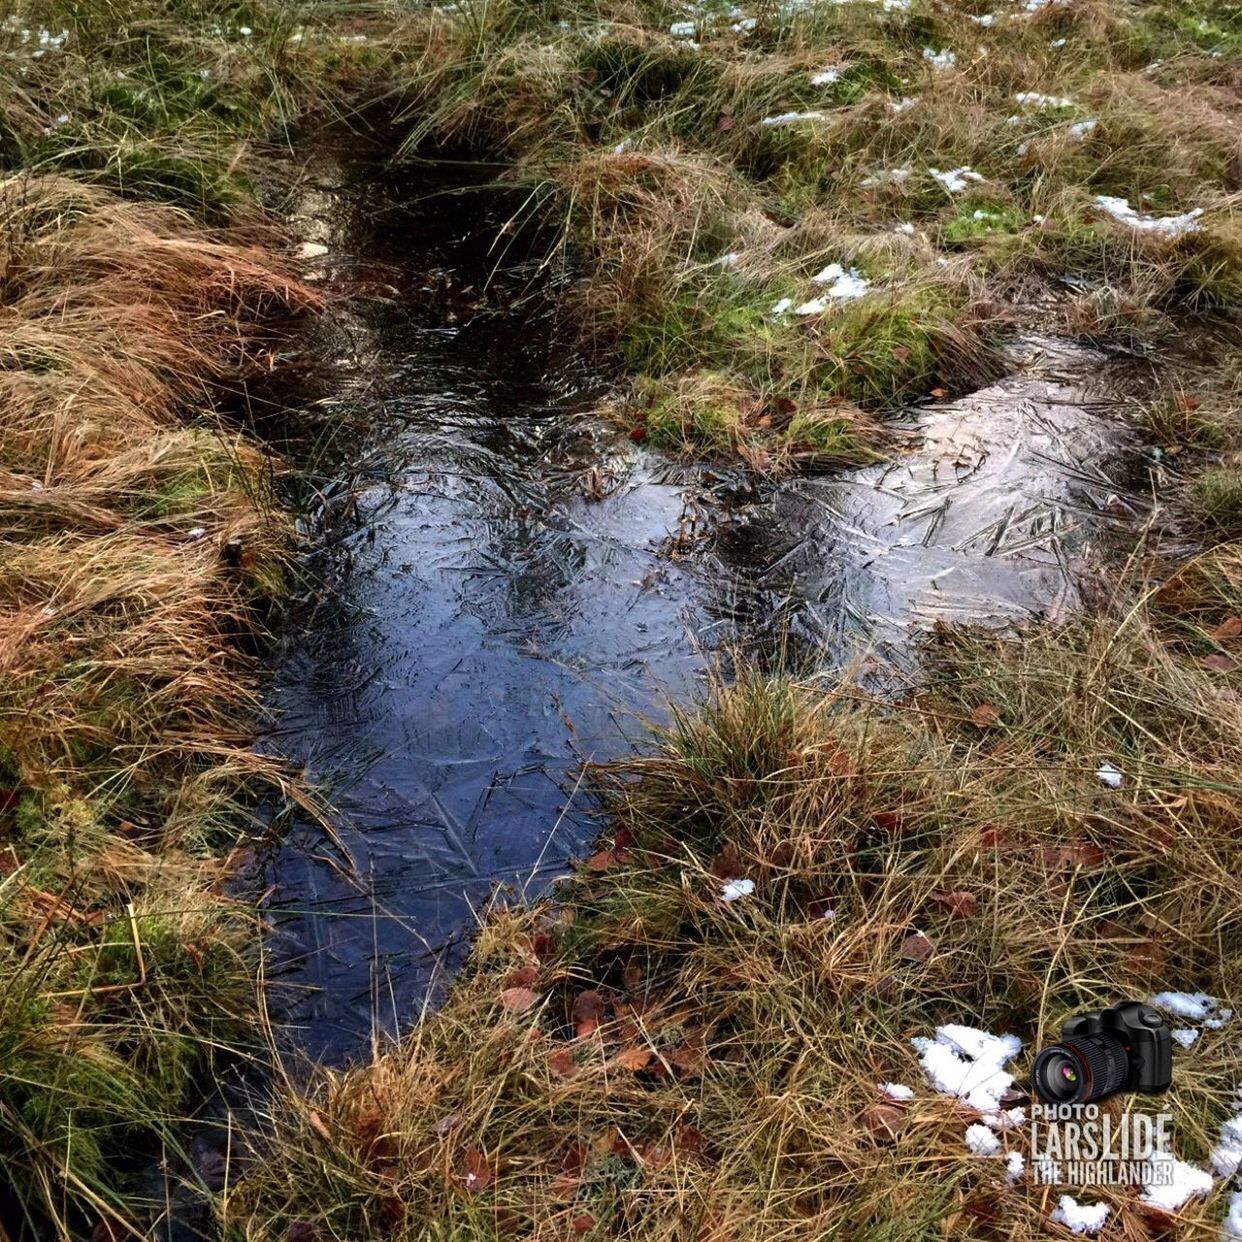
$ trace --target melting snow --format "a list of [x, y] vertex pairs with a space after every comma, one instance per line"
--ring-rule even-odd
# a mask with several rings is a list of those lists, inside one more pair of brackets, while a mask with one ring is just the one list
[[895, 1100], [906, 1101], [912, 1098], [914, 1093], [912, 1088], [904, 1084], [893, 1082], [878, 1084], [878, 1089], [884, 1094]]
[[1171, 1037], [1184, 1048], [1189, 1049], [1198, 1038], [1200, 1033], [1197, 1029], [1189, 1028], [1182, 1028], [1171, 1030]]
[[749, 18], [744, 18], [734, 23], [731, 28], [736, 33], [748, 33], [754, 30], [758, 23], [756, 18], [751, 17]]
[[828, 115], [820, 111], [810, 111], [808, 112], [790, 112], [763, 118], [761, 124], [765, 126], [784, 126], [800, 121], [823, 121], [828, 119]]
[[810, 79], [811, 85], [816, 86], [821, 86], [830, 85], [836, 82], [840, 79], [842, 71], [838, 68], [832, 68], [830, 67], [813, 74]]
[[735, 878], [723, 882], [720, 894], [722, 901], [729, 903], [754, 894], [755, 886], [752, 880], [744, 878]]
[[947, 48], [938, 52], [929, 47], [923, 47], [922, 56], [935, 70], [947, 70], [953, 68], [956, 64], [957, 59], [955, 53]]
[[1210, 1162], [1217, 1175], [1223, 1178], [1232, 1177], [1242, 1165], [1242, 1114], [1227, 1119], [1221, 1126], [1218, 1143], [1213, 1147], [1209, 1157]]
[[1136, 230], [1157, 233], [1174, 239], [1198, 230], [1197, 220], [1203, 213], [1203, 208], [1195, 208], [1180, 215], [1161, 217], [1144, 216], [1131, 207], [1127, 199], [1113, 196], [1101, 195], [1095, 198], [1096, 206], [1110, 216]]
[[918, 97], [909, 97], [907, 96], [895, 101], [890, 101], [889, 106], [892, 111], [899, 114], [904, 112], [915, 106], [918, 101]]
[[949, 170], [939, 170], [935, 168], [929, 168], [930, 175], [949, 193], [955, 193], [964, 190], [969, 182], [982, 182], [984, 178], [967, 166]]
[[1007, 1177], [1010, 1182], [1015, 1181], [1022, 1177], [1025, 1170], [1025, 1158], [1022, 1152], [1014, 1150], [1010, 1152], [1006, 1158]]
[[829, 285], [825, 295], [833, 300], [842, 301], [854, 300], [864, 295], [869, 287], [869, 282], [859, 274], [857, 270], [852, 268], [847, 271], [839, 264], [831, 263], [811, 278], [815, 283]]
[[669, 34], [676, 38], [693, 38], [697, 27], [693, 21], [680, 21], [672, 24], [669, 28]]
[[1089, 118], [1071, 125], [1069, 131], [1072, 136], [1080, 141], [1084, 140], [1098, 125], [1098, 120], [1094, 118]]
[[981, 1112], [998, 1112], [1001, 1096], [1013, 1085], [1014, 1077], [1002, 1068], [1021, 1050], [1021, 1041], [1013, 1035], [996, 1036], [958, 1023], [937, 1027], [935, 1038], [917, 1037], [911, 1042], [921, 1055], [920, 1062], [926, 1076], [937, 1090], [962, 1099]]
[[778, 317], [784, 315], [793, 305], [793, 299], [786, 297], [780, 299], [773, 307], [772, 314]]
[[1065, 1225], [1071, 1232], [1081, 1235], [1094, 1235], [1101, 1230], [1110, 1212], [1109, 1206], [1103, 1203], [1089, 1204], [1081, 1204], [1073, 1196], [1063, 1195], [1051, 1216], [1051, 1220]]
[[1143, 1202], [1168, 1212], [1175, 1212], [1192, 1197], [1206, 1195], [1211, 1191], [1213, 1184], [1212, 1176], [1202, 1169], [1176, 1158], [1170, 1153], [1156, 1153], [1151, 1160], [1168, 1164], [1171, 1168], [1171, 1176], [1161, 1179], [1168, 1184], [1145, 1185], [1142, 1197]]
[[1071, 99], [1043, 94], [1031, 91], [1016, 93], [1012, 98], [1023, 107], [1030, 107], [1038, 109], [1056, 109], [1067, 108], [1075, 106]]
[[976, 1123], [969, 1126], [965, 1133], [965, 1144], [973, 1154], [980, 1156], [993, 1156], [1000, 1153], [1000, 1141], [988, 1127], [982, 1124]]
[[1121, 787], [1123, 780], [1123, 773], [1110, 762], [1105, 762], [1096, 770], [1096, 775], [1100, 782], [1111, 788], [1116, 789]]
[[987, 1114], [983, 1117], [983, 1122], [992, 1129], [1001, 1131], [1015, 1128], [1024, 1124], [1026, 1120], [1026, 1110], [1020, 1107]]
[[1221, 1238], [1227, 1242], [1232, 1242], [1236, 1239], [1242, 1239], [1242, 1191], [1235, 1191], [1230, 1195], [1228, 1210], [1225, 1218], [1222, 1223]]
[[906, 235], [912, 235], [916, 232], [913, 224], [909, 222], [903, 222], [894, 227], [894, 232]]
[[996, 19], [996, 15], [991, 13], [981, 15], [969, 15], [970, 20], [979, 26], [987, 28], [992, 26]]
[[900, 167], [888, 170], [882, 170], [868, 175], [861, 183], [864, 188], [869, 188], [887, 183], [900, 184], [905, 182], [911, 176], [912, 170], [910, 165]]
[[1217, 1004], [1216, 998], [1204, 992], [1191, 993], [1174, 991], [1166, 991], [1151, 997], [1151, 1003], [1177, 1017], [1189, 1020], [1202, 1020], [1209, 1017], [1216, 1010]]

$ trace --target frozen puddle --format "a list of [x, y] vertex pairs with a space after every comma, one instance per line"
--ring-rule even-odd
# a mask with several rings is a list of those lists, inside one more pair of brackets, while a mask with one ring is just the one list
[[265, 745], [291, 757], [327, 788], [336, 811], [333, 842], [316, 823], [294, 822], [266, 863], [278, 995], [312, 1055], [338, 1057], [365, 1045], [374, 1024], [389, 1030], [415, 1016], [431, 985], [462, 959], [478, 908], [499, 880], [535, 893], [585, 849], [596, 828], [576, 781], [581, 760], [620, 755], [642, 734], [637, 714], [661, 714], [667, 696], [690, 697], [717, 649], [730, 644], [769, 655], [791, 639], [800, 661], [827, 671], [869, 645], [900, 649], [912, 625], [940, 616], [992, 621], [1055, 613], [1075, 603], [1075, 565], [1129, 510], [1111, 473], [1125, 459], [1123, 430], [1097, 381], [1108, 373], [1096, 356], [1043, 343], [1013, 377], [961, 401], [917, 412], [910, 446], [889, 464], [843, 474], [758, 485], [736, 468], [686, 468], [638, 447], [593, 415], [600, 383], [566, 355], [531, 247], [501, 230], [514, 205], [481, 192], [441, 196], [444, 175], [423, 169], [393, 176], [361, 154], [318, 159], [301, 200], [302, 262], [336, 297], [331, 329], [306, 344], [308, 389], [285, 419], [301, 435], [331, 440], [306, 485], [308, 518], [322, 534], [301, 619], [276, 672], [270, 702], [277, 724]]
[[1108, 387], [1113, 381], [1102, 357], [1063, 342], [1028, 342], [1016, 373], [963, 399], [925, 409], [911, 429], [913, 445], [890, 461], [862, 470], [799, 480], [782, 487], [750, 520], [720, 536], [724, 560], [750, 563], [752, 585], [785, 602], [790, 623], [807, 644], [843, 657], [867, 643], [884, 645], [907, 638], [911, 627], [935, 621], [1008, 621], [1059, 616], [1079, 602], [1079, 581], [1097, 543], [1114, 529], [1132, 530], [1144, 503], [1129, 494], [1124, 477], [1136, 473], [1138, 455]]

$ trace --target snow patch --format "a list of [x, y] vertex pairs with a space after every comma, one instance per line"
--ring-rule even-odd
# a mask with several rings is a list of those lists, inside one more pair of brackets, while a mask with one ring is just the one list
[[949, 193], [956, 193], [965, 189], [969, 182], [981, 182], [985, 179], [966, 165], [957, 169], [941, 170], [934, 168], [929, 168], [929, 174]]
[[948, 49], [936, 51], [929, 47], [924, 47], [922, 54], [923, 59], [930, 64], [932, 68], [941, 71], [949, 70], [955, 67], [957, 62], [956, 54]]
[[1171, 1037], [1184, 1048], [1189, 1049], [1195, 1042], [1198, 1038], [1200, 1033], [1197, 1029], [1191, 1028], [1179, 1028], [1171, 1031]]
[[1195, 208], [1179, 215], [1160, 217], [1145, 215], [1135, 210], [1125, 198], [1105, 195], [1098, 195], [1095, 200], [1096, 207], [1118, 221], [1138, 231], [1156, 233], [1169, 238], [1176, 238], [1198, 231], [1198, 218], [1203, 214], [1203, 208]]
[[1051, 1215], [1051, 1219], [1066, 1226], [1072, 1232], [1079, 1235], [1094, 1235], [1102, 1229], [1110, 1211], [1109, 1205], [1103, 1203], [1081, 1204], [1072, 1195], [1064, 1195]]
[[999, 1036], [959, 1024], [949, 1024], [936, 1028], [935, 1038], [917, 1037], [911, 1041], [920, 1055], [920, 1064], [930, 1083], [942, 1093], [955, 1096], [984, 1113], [998, 1113], [1001, 1097], [1013, 1085], [1014, 1077], [1002, 1067], [1021, 1050], [1021, 1041], [1013, 1035]]
[[1203, 1020], [1212, 1015], [1216, 1010], [1218, 1002], [1215, 997], [1203, 992], [1192, 993], [1175, 991], [1166, 991], [1157, 994], [1150, 999], [1152, 1004], [1177, 1017], [1188, 1020]]
[[825, 121], [829, 119], [828, 114], [821, 111], [810, 111], [806, 112], [790, 112], [763, 118], [760, 123], [765, 126], [774, 127], [786, 126], [801, 121]]
[[1096, 772], [1097, 779], [1109, 788], [1116, 789], [1120, 788], [1123, 782], [1123, 773], [1110, 762], [1103, 762]]
[[826, 296], [834, 301], [845, 301], [857, 299], [865, 294], [869, 287], [869, 282], [855, 269], [845, 270], [839, 263], [831, 263], [811, 278], [815, 283], [827, 285]]
[[1163, 1177], [1160, 1185], [1145, 1185], [1141, 1198], [1143, 1202], [1167, 1212], [1175, 1212], [1192, 1197], [1208, 1195], [1214, 1183], [1211, 1174], [1174, 1156], [1169, 1152], [1153, 1154], [1152, 1162], [1160, 1162], [1170, 1166], [1171, 1173]]
[[909, 1101], [913, 1096], [913, 1089], [905, 1084], [892, 1082], [878, 1084], [878, 1090], [892, 1099], [899, 1101]]
[[1232, 1242], [1236, 1239], [1242, 1239], [1242, 1191], [1235, 1191], [1230, 1195], [1227, 1213], [1222, 1223], [1221, 1234], [1222, 1242]]
[[905, 96], [898, 100], [894, 101], [890, 101], [889, 106], [894, 113], [899, 114], [904, 112], [915, 106], [918, 101], [918, 97], [913, 97]]
[[722, 883], [720, 895], [723, 902], [730, 903], [742, 898], [750, 896], [754, 893], [755, 885], [752, 880], [744, 878], [729, 879]]
[[965, 1133], [965, 1144], [974, 1155], [989, 1157], [1000, 1153], [1000, 1141], [992, 1130], [982, 1124], [976, 1123], [969, 1126]]
[[823, 86], [830, 85], [838, 81], [842, 74], [842, 70], [838, 68], [830, 67], [822, 70], [811, 75], [810, 82], [812, 86]]
[[1017, 92], [1013, 98], [1020, 105], [1038, 110], [1070, 108], [1075, 106], [1072, 100], [1064, 97], [1053, 96], [1032, 91]]

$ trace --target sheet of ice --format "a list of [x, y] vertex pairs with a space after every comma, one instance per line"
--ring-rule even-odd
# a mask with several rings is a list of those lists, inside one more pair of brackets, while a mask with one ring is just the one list
[[1014, 1077], [1002, 1067], [1021, 1050], [1021, 1041], [1013, 1035], [999, 1036], [959, 1024], [936, 1027], [935, 1038], [917, 1037], [911, 1041], [920, 1054], [920, 1064], [930, 1083], [939, 1091], [960, 1098], [984, 1114], [998, 1112], [1001, 1098], [1013, 1083]]
[[1086, 1204], [1079, 1203], [1072, 1195], [1063, 1195], [1059, 1201], [1058, 1205], [1051, 1215], [1051, 1219], [1066, 1226], [1071, 1232], [1081, 1235], [1096, 1235], [1103, 1227], [1111, 1210], [1105, 1203]]
[[968, 166], [964, 166], [959, 168], [947, 170], [941, 170], [934, 168], [929, 168], [929, 173], [948, 193], [955, 193], [963, 191], [970, 182], [981, 182], [985, 179]]
[[922, 58], [936, 70], [943, 71], [955, 67], [957, 60], [956, 54], [948, 49], [936, 51], [929, 47], [923, 47]]
[[1191, 1028], [1180, 1028], [1171, 1030], [1171, 1037], [1184, 1048], [1189, 1049], [1198, 1038], [1200, 1033], [1197, 1029]]
[[735, 878], [727, 880], [722, 883], [720, 895], [723, 902], [729, 903], [754, 894], [755, 885], [752, 880], [745, 878]]
[[1194, 208], [1179, 215], [1160, 217], [1145, 215], [1135, 210], [1125, 198], [1100, 194], [1095, 200], [1096, 207], [1121, 223], [1139, 231], [1155, 233], [1171, 238], [1180, 237], [1199, 230], [1198, 219], [1203, 213], [1203, 208]]
[[894, 1082], [878, 1083], [878, 1089], [884, 1094], [895, 1100], [906, 1101], [912, 1098], [914, 1093], [912, 1088], [904, 1084]]
[[964, 1136], [966, 1145], [974, 1155], [991, 1157], [1000, 1153], [1000, 1141], [992, 1130], [979, 1122], [968, 1126]]
[[1141, 1197], [1143, 1202], [1168, 1212], [1175, 1212], [1192, 1197], [1208, 1195], [1214, 1183], [1211, 1174], [1168, 1153], [1156, 1153], [1152, 1158], [1153, 1163], [1159, 1162], [1171, 1168], [1171, 1176], [1164, 1177], [1160, 1185], [1146, 1184]]
[[810, 121], [815, 122], [829, 120], [828, 114], [821, 111], [791, 112], [763, 118], [760, 123], [765, 126], [774, 127], [786, 126], [801, 121]]

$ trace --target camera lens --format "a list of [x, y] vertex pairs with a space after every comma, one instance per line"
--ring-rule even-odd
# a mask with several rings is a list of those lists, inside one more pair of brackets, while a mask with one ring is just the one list
[[1035, 1060], [1032, 1070], [1032, 1087], [1042, 1102], [1052, 1104], [1074, 1103], [1081, 1104], [1099, 1100], [1113, 1094], [1123, 1086], [1129, 1075], [1129, 1058], [1121, 1039], [1106, 1033], [1095, 1035], [1070, 1037], [1041, 1051]]

